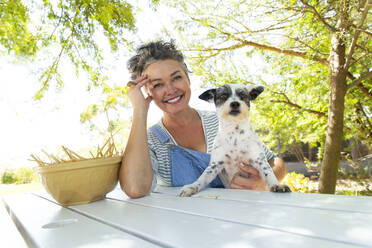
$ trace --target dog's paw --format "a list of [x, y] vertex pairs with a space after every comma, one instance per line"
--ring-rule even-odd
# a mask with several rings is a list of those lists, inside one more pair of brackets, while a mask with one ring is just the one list
[[182, 187], [178, 195], [178, 196], [183, 197], [189, 197], [194, 194], [198, 192], [197, 187], [196, 187], [191, 184], [192, 185], [186, 185]]
[[273, 192], [278, 192], [282, 193], [291, 192], [290, 188], [288, 188], [290, 187], [284, 184], [277, 184], [279, 185], [275, 185], [270, 188], [270, 191]]

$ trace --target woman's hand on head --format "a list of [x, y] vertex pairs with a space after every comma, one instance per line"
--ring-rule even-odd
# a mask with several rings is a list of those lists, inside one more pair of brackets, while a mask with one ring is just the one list
[[129, 87], [128, 94], [129, 99], [134, 109], [138, 109], [139, 108], [145, 110], [147, 113], [149, 106], [150, 102], [152, 101], [152, 97], [149, 95], [145, 97], [141, 89], [148, 83], [150, 82], [150, 80], [147, 75], [143, 75], [134, 80], [129, 82], [127, 85]]
[[239, 168], [241, 172], [236, 173], [233, 178], [230, 185], [230, 188], [235, 189], [241, 189], [260, 190], [266, 190], [266, 184], [259, 174], [259, 171], [250, 165], [245, 164], [241, 164], [240, 163]]

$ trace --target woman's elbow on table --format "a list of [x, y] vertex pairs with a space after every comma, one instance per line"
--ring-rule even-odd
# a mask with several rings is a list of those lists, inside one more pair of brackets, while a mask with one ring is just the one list
[[121, 187], [125, 194], [129, 197], [133, 199], [138, 198], [144, 197], [145, 196], [149, 194], [151, 186], [150, 184], [150, 187], [146, 187], [134, 185], [123, 185], [121, 182]]
[[120, 178], [120, 185], [122, 189], [127, 196], [131, 198], [140, 198], [145, 196], [148, 195], [151, 189], [152, 181], [152, 180], [148, 182], [145, 182], [149, 180], [140, 180], [143, 182], [129, 182], [126, 180], [122, 178]]
[[131, 198], [139, 198], [148, 195], [151, 189], [153, 181], [154, 173], [152, 169], [151, 164], [145, 163], [139, 163], [139, 161], [130, 161], [123, 159], [121, 167], [119, 173], [119, 179], [120, 185], [125, 194]]

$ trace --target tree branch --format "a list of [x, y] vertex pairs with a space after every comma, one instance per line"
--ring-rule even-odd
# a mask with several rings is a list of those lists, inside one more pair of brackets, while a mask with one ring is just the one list
[[[54, 29], [51, 34], [50, 34], [48, 39], [52, 39], [53, 36], [55, 32], [59, 26], [63, 18], [64, 10], [62, 7], [61, 11], [61, 15], [59, 17], [57, 25], [55, 25]], [[54, 11], [53, 13], [56, 17], [57, 15], [54, 14]]]
[[311, 10], [311, 11], [316, 17], [320, 22], [322, 22], [327, 29], [332, 32], [336, 32], [337, 30], [336, 28], [327, 23], [324, 19], [315, 8], [315, 7], [311, 5], [304, 0], [300, 0], [302, 4], [304, 4], [306, 7], [307, 8]]
[[372, 54], [372, 51], [369, 50], [365, 47], [360, 46], [359, 44], [356, 44], [356, 47], [363, 51], [367, 53], [367, 55]]
[[[370, 56], [368, 51], [364, 51], [366, 52], [360, 56], [361, 57], [355, 59], [354, 57], [353, 62], [351, 65], [358, 64], [362, 64], [362, 63], [361, 61], [365, 58], [369, 59], [370, 57], [368, 56]], [[358, 47], [357, 45], [356, 47]]]
[[[361, 103], [360, 102], [359, 100], [357, 103], [357, 111], [361, 112], [364, 117], [366, 120], [366, 122], [369, 127], [368, 129], [366, 126], [367, 130], [368, 130], [372, 130], [372, 125], [370, 121], [369, 122], [369, 118], [368, 116], [365, 112]], [[362, 123], [363, 123], [362, 119], [361, 122]], [[371, 131], [370, 131], [371, 135], [372, 133]], [[365, 126], [364, 124], [363, 126]]]
[[326, 54], [314, 48], [307, 44], [309, 43], [305, 41], [301, 41], [299, 38], [295, 37], [292, 37], [287, 35], [283, 35], [283, 37], [285, 37], [299, 43], [305, 47], [306, 47], [319, 54], [321, 54], [328, 57], [329, 55], [330, 54]]
[[305, 108], [295, 103], [291, 102], [286, 94], [281, 92], [273, 92], [273, 93], [281, 95], [285, 97], [287, 99], [285, 100], [271, 100], [271, 102], [276, 103], [284, 103], [288, 105], [301, 110], [307, 112], [317, 115], [319, 117], [328, 117], [328, 115], [322, 112]]
[[283, 49], [271, 46], [243, 40], [243, 44], [257, 48], [262, 50], [271, 51], [279, 53], [286, 55], [303, 58], [304, 59], [309, 59], [318, 62], [323, 65], [328, 66], [329, 65], [327, 59], [314, 57], [309, 57], [307, 53], [303, 52], [296, 51], [287, 49]]
[[370, 71], [366, 74], [355, 80], [351, 83], [348, 85], [347, 86], [347, 90], [351, 88], [359, 85], [359, 83], [360, 85], [362, 81], [368, 78], [372, 78], [372, 70]]
[[366, 0], [363, 12], [359, 23], [358, 28], [355, 32], [354, 36], [353, 37], [351, 45], [349, 49], [344, 67], [345, 70], [349, 70], [348, 69], [351, 63], [353, 52], [354, 54], [354, 49], [360, 33], [362, 31], [358, 30], [361, 29], [363, 25], [367, 15], [369, 9], [372, 4], [372, 1], [370, 0]]
[[[243, 23], [240, 21], [236, 19], [238, 18], [217, 15], [213, 15], [212, 17], [216, 17], [224, 20], [228, 22], [226, 23], [225, 23], [229, 28], [237, 30], [236, 27], [233, 22], [239, 24], [243, 29], [244, 27], [245, 31], [240, 31], [234, 34], [245, 34], [250, 33], [248, 34], [267, 32], [271, 31], [284, 29], [286, 27], [280, 25], [288, 19], [296, 17], [293, 15], [282, 20], [276, 20], [278, 21], [274, 24], [269, 25], [269, 26], [258, 29], [254, 29], [254, 30], [251, 29]], [[207, 19], [211, 18], [208, 14], [204, 17]]]
[[372, 93], [370, 92], [369, 91], [363, 84], [359, 84], [358, 87], [358, 88], [370, 98], [372, 99]]
[[226, 51], [238, 49], [243, 47], [247, 45], [241, 44], [234, 44], [236, 45], [232, 45], [228, 47], [220, 48], [212, 48], [198, 49], [194, 49], [184, 50], [187, 51], [193, 51], [210, 52], [217, 52], [216, 56], [220, 51]]
[[[263, 50], [275, 52], [290, 56], [299, 57], [305, 59], [309, 59], [317, 62], [326, 66], [328, 66], [329, 65], [328, 60], [324, 58], [310, 57], [309, 57], [307, 53], [303, 52], [296, 51], [288, 49], [283, 49], [268, 45], [266, 45], [250, 41], [245, 40], [235, 36], [232, 34], [224, 31], [210, 24], [201, 24], [215, 30], [224, 35], [228, 37], [230, 37], [234, 40], [235, 40], [241, 43], [240, 44], [236, 44], [232, 46], [224, 48], [212, 48], [201, 50], [198, 51], [228, 50], [232, 50], [244, 47], [245, 46], [249, 46], [257, 48]], [[193, 18], [195, 17], [190, 17], [192, 20], [200, 23], [204, 23], [201, 19]]]
[[370, 36], [372, 36], [372, 33], [364, 29], [359, 28], [354, 25], [351, 26], [353, 27], [358, 31], [362, 32]]

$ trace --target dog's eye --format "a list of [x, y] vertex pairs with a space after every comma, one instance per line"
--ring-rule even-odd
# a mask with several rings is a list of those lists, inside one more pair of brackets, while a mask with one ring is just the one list
[[238, 95], [240, 99], [244, 101], [244, 100], [249, 98], [249, 96], [246, 92], [242, 91], [240, 92], [238, 92], [237, 96]]
[[224, 94], [222, 94], [221, 96], [220, 94], [220, 99], [223, 100], [227, 100], [228, 99], [228, 95]]

